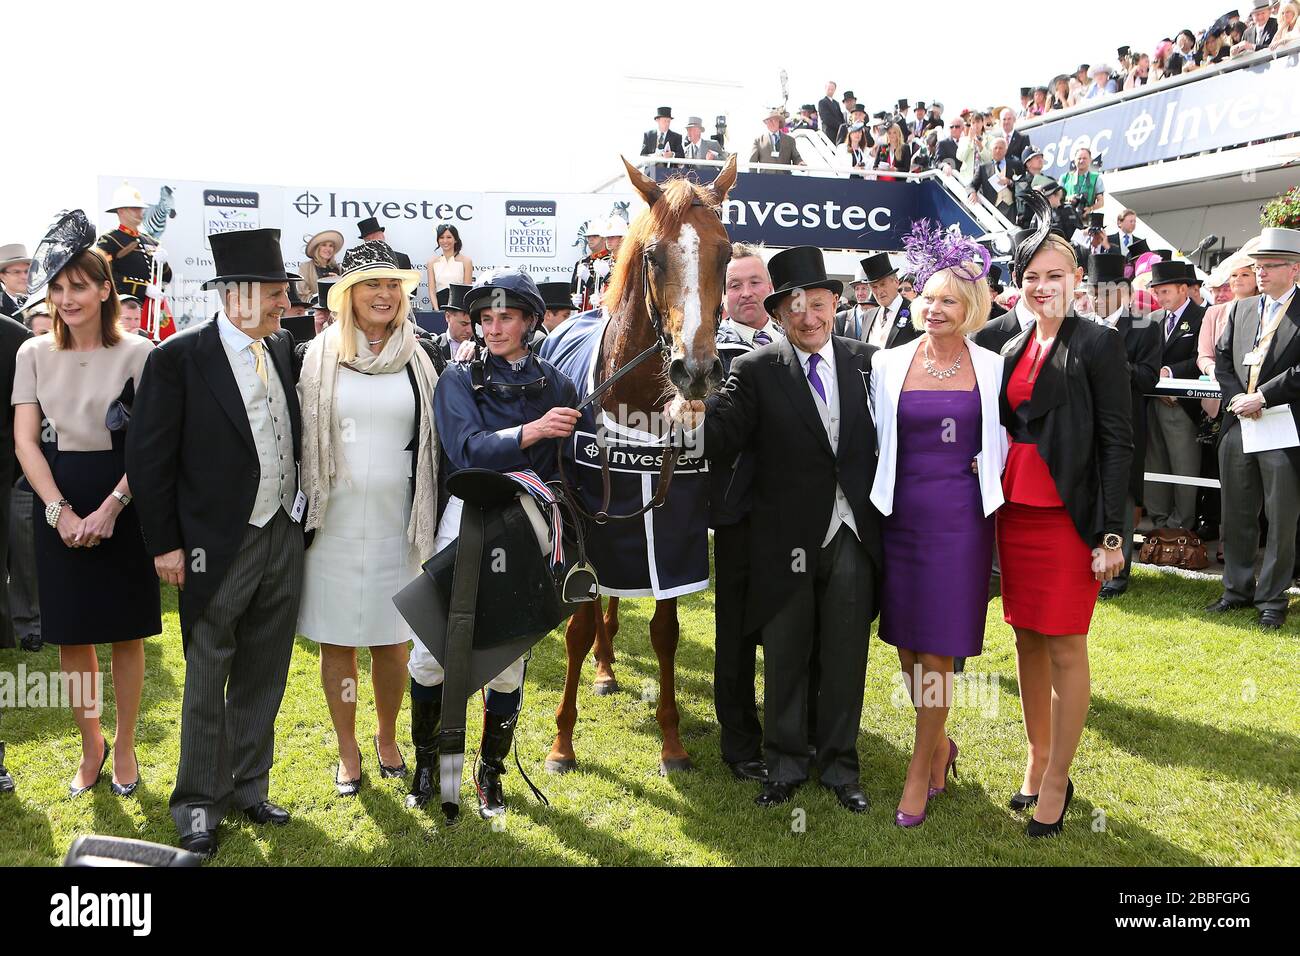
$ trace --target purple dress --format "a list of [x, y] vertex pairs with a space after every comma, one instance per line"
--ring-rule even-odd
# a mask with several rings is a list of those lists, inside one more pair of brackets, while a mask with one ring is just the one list
[[994, 518], [985, 516], [978, 477], [971, 471], [971, 462], [980, 451], [982, 418], [979, 389], [967, 391], [914, 390], [900, 393], [897, 416], [898, 451], [893, 512], [883, 520], [884, 570], [879, 635], [887, 643], [917, 652], [966, 657], [977, 656], [983, 647], [994, 536]]

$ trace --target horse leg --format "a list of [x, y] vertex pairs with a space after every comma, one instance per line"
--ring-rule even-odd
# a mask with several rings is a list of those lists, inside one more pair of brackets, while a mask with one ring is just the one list
[[613, 671], [614, 655], [613, 640], [619, 628], [618, 607], [619, 597], [611, 596], [608, 602], [608, 610], [602, 615], [598, 613], [595, 617], [596, 628], [593, 658], [596, 672], [593, 690], [596, 695], [606, 695], [616, 693], [619, 685]]
[[577, 718], [577, 690], [583, 663], [592, 645], [599, 617], [596, 601], [581, 604], [571, 619], [566, 629], [565, 639], [567, 655], [566, 674], [562, 700], [556, 711], [557, 735], [544, 766], [547, 773], [565, 773], [576, 768], [576, 757], [573, 746], [573, 733]]
[[658, 659], [660, 680], [658, 704], [656, 714], [663, 739], [660, 767], [660, 774], [694, 769], [692, 762], [680, 739], [679, 732], [679, 716], [675, 693], [675, 657], [680, 633], [676, 598], [657, 600], [655, 612], [650, 623], [651, 645]]

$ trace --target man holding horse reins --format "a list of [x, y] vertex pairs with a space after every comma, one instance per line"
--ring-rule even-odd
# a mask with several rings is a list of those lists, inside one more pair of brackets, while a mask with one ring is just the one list
[[[528, 274], [503, 270], [484, 277], [465, 297], [465, 310], [470, 315], [478, 348], [473, 361], [449, 363], [434, 395], [435, 418], [443, 459], [440, 474], [449, 476], [464, 469], [485, 469], [501, 473], [529, 473], [546, 483], [558, 478], [557, 441], [570, 435], [578, 418], [576, 388], [566, 376], [531, 352], [531, 343], [545, 311], [545, 303]], [[486, 685], [480, 766], [475, 775], [480, 813], [485, 819], [500, 815], [506, 808], [501, 782], [521, 707], [526, 658], [519, 658]], [[410, 658], [413, 740], [418, 758], [408, 806], [424, 806], [437, 789], [438, 737], [442, 719], [444, 666], [417, 640]], [[451, 496], [441, 514], [434, 550], [440, 552], [458, 538], [464, 502]]]

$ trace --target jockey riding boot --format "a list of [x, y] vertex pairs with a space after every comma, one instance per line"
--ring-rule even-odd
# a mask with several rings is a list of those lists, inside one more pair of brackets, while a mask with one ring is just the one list
[[409, 794], [406, 799], [406, 807], [413, 809], [424, 807], [439, 788], [437, 739], [440, 728], [442, 704], [441, 687], [436, 687], [437, 695], [428, 695], [429, 688], [422, 688], [424, 692], [419, 698], [414, 691], [415, 684], [413, 680], [412, 709], [412, 738], [415, 749], [416, 761]]
[[489, 819], [504, 814], [507, 809], [500, 777], [506, 772], [505, 761], [510, 752], [518, 716], [518, 710], [503, 715], [485, 709], [483, 733], [480, 749], [480, 765], [475, 776], [480, 816]]

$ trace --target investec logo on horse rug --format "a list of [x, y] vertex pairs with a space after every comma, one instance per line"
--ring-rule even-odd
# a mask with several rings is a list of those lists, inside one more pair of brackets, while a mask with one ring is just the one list
[[[587, 541], [591, 560], [597, 569], [602, 593], [624, 597], [674, 597], [700, 590], [708, 585], [708, 463], [699, 444], [688, 442], [681, 448], [666, 501], [638, 521], [593, 525]], [[576, 486], [589, 508], [601, 502], [603, 486], [600, 443], [604, 442], [610, 474], [610, 511], [615, 514], [634, 512], [653, 500], [668, 440], [650, 432], [620, 426], [614, 418], [604, 414], [594, 423], [588, 409], [573, 436], [572, 454], [576, 464]], [[628, 525], [641, 526], [639, 533]]]

